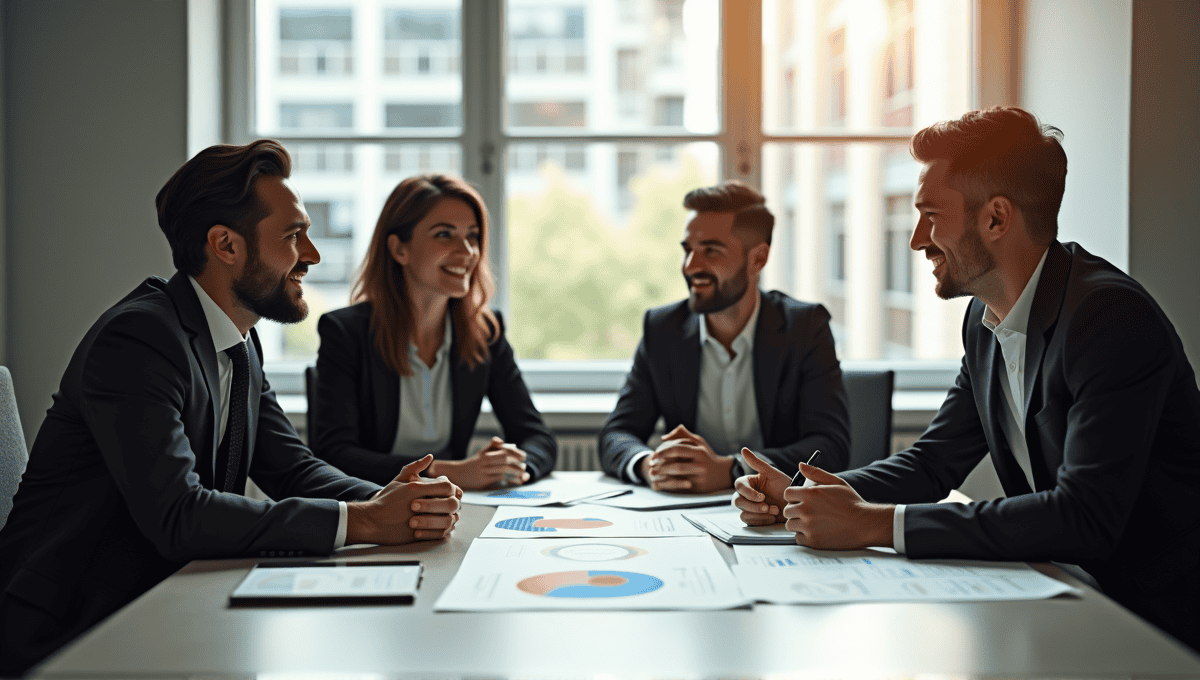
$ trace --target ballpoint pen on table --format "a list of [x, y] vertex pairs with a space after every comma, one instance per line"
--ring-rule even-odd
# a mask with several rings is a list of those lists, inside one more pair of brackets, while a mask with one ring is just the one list
[[[805, 479], [804, 478], [802, 472], [798, 471], [797, 472], [790, 481], [789, 486], [797, 486], [801, 479], [805, 480], [800, 486], [813, 486], [816, 484], [810, 480]], [[807, 462], [808, 465], [813, 465], [813, 463], [821, 452], [816, 449]]]

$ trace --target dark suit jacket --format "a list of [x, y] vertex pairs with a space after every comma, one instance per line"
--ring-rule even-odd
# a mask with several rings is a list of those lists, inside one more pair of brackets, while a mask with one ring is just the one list
[[[317, 426], [314, 453], [343, 471], [382, 484], [390, 482], [405, 465], [431, 452], [419, 451], [409, 455], [390, 455], [399, 424], [400, 376], [383, 362], [370, 329], [370, 303], [363, 302], [322, 315], [317, 328], [321, 339], [317, 362]], [[458, 361], [457, 340], [453, 340], [449, 351], [452, 410], [451, 438], [445, 452], [433, 452], [438, 459], [465, 460], [484, 397], [486, 393], [506, 439], [527, 453], [526, 465], [532, 482], [554, 470], [558, 445], [534, 406], [503, 332], [503, 322], [497, 314], [501, 332], [489, 348], [491, 358], [473, 369]]]
[[[764, 449], [755, 452], [781, 470], [794, 470], [818, 448], [822, 453], [823, 469], [842, 471], [848, 466], [850, 441], [848, 408], [841, 372], [829, 326], [830, 316], [823, 306], [799, 302], [776, 290], [761, 295], [753, 352], [754, 392]], [[644, 332], [616, 407], [599, 434], [599, 455], [605, 473], [634, 483], [623, 474], [631, 458], [647, 448], [646, 444], [660, 415], [664, 418], [667, 431], [682, 423], [689, 431], [696, 432], [701, 354], [699, 330], [700, 316], [690, 311], [686, 300], [646, 311], [644, 318]]]
[[8, 521], [0, 535], [0, 655], [11, 663], [22, 649], [41, 650], [29, 659], [34, 661], [140, 595], [192, 559], [297, 552], [328, 553], [332, 549], [339, 517], [337, 500], [354, 501], [371, 497], [379, 486], [348, 477], [313, 456], [296, 435], [263, 375], [257, 334], [251, 330], [249, 450], [243, 471], [276, 503], [213, 490], [219, 420], [213, 393], [218, 387], [217, 357], [203, 309], [186, 275], [178, 272], [172, 279], [150, 278], [101, 316], [85, 336], [72, 357], [35, 442]]
[[[1076, 244], [1051, 244], [1030, 311], [1024, 377], [1026, 412], [1025, 432], [1037, 489], [1031, 491], [1010, 450], [1003, 426], [1005, 401], [998, 377], [1004, 360], [993, 334], [981, 322], [986, 305], [974, 299], [962, 326], [965, 354], [959, 376], [934, 421], [911, 449], [842, 476], [869, 502], [906, 503], [905, 544], [910, 557], [950, 557], [1034, 561], [1053, 560], [1081, 565], [1113, 598], [1155, 621], [1147, 608], [1186, 609], [1195, 622], [1196, 586], [1176, 588], [1200, 575], [1200, 396], [1195, 377], [1174, 328], [1150, 295], [1133, 279]], [[989, 451], [1008, 498], [965, 505], [933, 503], [958, 485]]]

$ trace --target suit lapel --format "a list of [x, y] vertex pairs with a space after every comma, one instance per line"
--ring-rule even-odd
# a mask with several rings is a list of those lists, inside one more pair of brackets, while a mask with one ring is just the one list
[[399, 425], [400, 393], [400, 376], [385, 363], [376, 346], [374, 337], [368, 322], [367, 329], [363, 336], [366, 344], [363, 350], [366, 354], [368, 367], [367, 374], [359, 377], [370, 385], [372, 403], [375, 410], [375, 449], [380, 450], [391, 451]]
[[211, 420], [211, 443], [208, 466], [209, 479], [215, 479], [215, 468], [216, 450], [219, 443], [219, 421], [218, 398], [219, 378], [215, 347], [203, 309], [187, 275], [178, 271], [167, 283], [167, 293], [171, 298], [178, 312], [181, 324], [190, 337], [192, 351], [200, 366], [209, 397]]
[[[248, 416], [246, 432], [247, 441], [245, 445], [245, 459], [244, 469], [248, 474], [254, 453], [260, 409], [260, 402], [263, 389], [264, 376], [261, 345], [255, 329], [251, 328], [249, 334], [250, 341], [248, 349], [249, 369], [249, 393], [247, 402], [248, 410]], [[241, 484], [236, 488], [243, 488]]]
[[[449, 451], [461, 451], [466, 449], [474, 429], [474, 422], [464, 423], [467, 409], [458, 407], [467, 399], [470, 390], [477, 389], [481, 381], [471, 381], [471, 369], [465, 362], [459, 361], [458, 337], [454, 316], [451, 310], [451, 347], [445, 359], [449, 362], [452, 411], [451, 432]], [[467, 450], [467, 456], [472, 453]]]
[[1031, 415], [1030, 404], [1041, 366], [1046, 344], [1046, 337], [1054, 326], [1060, 312], [1070, 266], [1070, 257], [1066, 250], [1057, 240], [1050, 246], [1031, 308], [1026, 333], [1025, 364], [1023, 378], [1024, 409], [1027, 425]]
[[672, 384], [676, 386], [676, 398], [682, 424], [691, 431], [696, 431], [696, 419], [698, 404], [698, 393], [701, 353], [699, 326], [703, 321], [699, 314], [689, 313], [684, 322], [680, 343], [673, 354], [672, 365]]
[[781, 339], [784, 335], [786, 319], [781, 310], [773, 304], [760, 292], [759, 309], [753, 348], [753, 362], [754, 388], [760, 433], [764, 442], [773, 440], [769, 435], [774, 419], [779, 384], [782, 379], [783, 343]]

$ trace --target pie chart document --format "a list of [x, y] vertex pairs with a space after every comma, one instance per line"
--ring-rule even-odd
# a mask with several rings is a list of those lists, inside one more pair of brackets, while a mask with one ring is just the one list
[[501, 506], [497, 508], [490, 522], [479, 538], [507, 538], [512, 539], [590, 537], [625, 537], [636, 538], [708, 536], [704, 532], [685, 520], [680, 513], [664, 511], [639, 512], [592, 505], [584, 505], [561, 508]]
[[464, 492], [462, 502], [468, 504], [498, 506], [503, 505], [526, 506], [540, 506], [554, 504], [563, 504], [584, 499], [596, 498], [627, 493], [627, 489], [600, 482], [571, 481], [552, 475], [531, 484], [490, 490]]
[[474, 539], [457, 573], [435, 604], [434, 611], [616, 610], [717, 610], [748, 605], [728, 567], [708, 536], [672, 538], [628, 538]]

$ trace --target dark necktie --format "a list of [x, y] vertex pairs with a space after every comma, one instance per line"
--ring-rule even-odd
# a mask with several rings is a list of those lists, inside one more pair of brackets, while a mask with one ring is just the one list
[[240, 342], [224, 351], [232, 361], [233, 371], [225, 440], [228, 446], [228, 457], [222, 491], [233, 492], [238, 478], [238, 472], [245, 445], [247, 422], [247, 406], [249, 382], [249, 373], [248, 350], [245, 342]]

